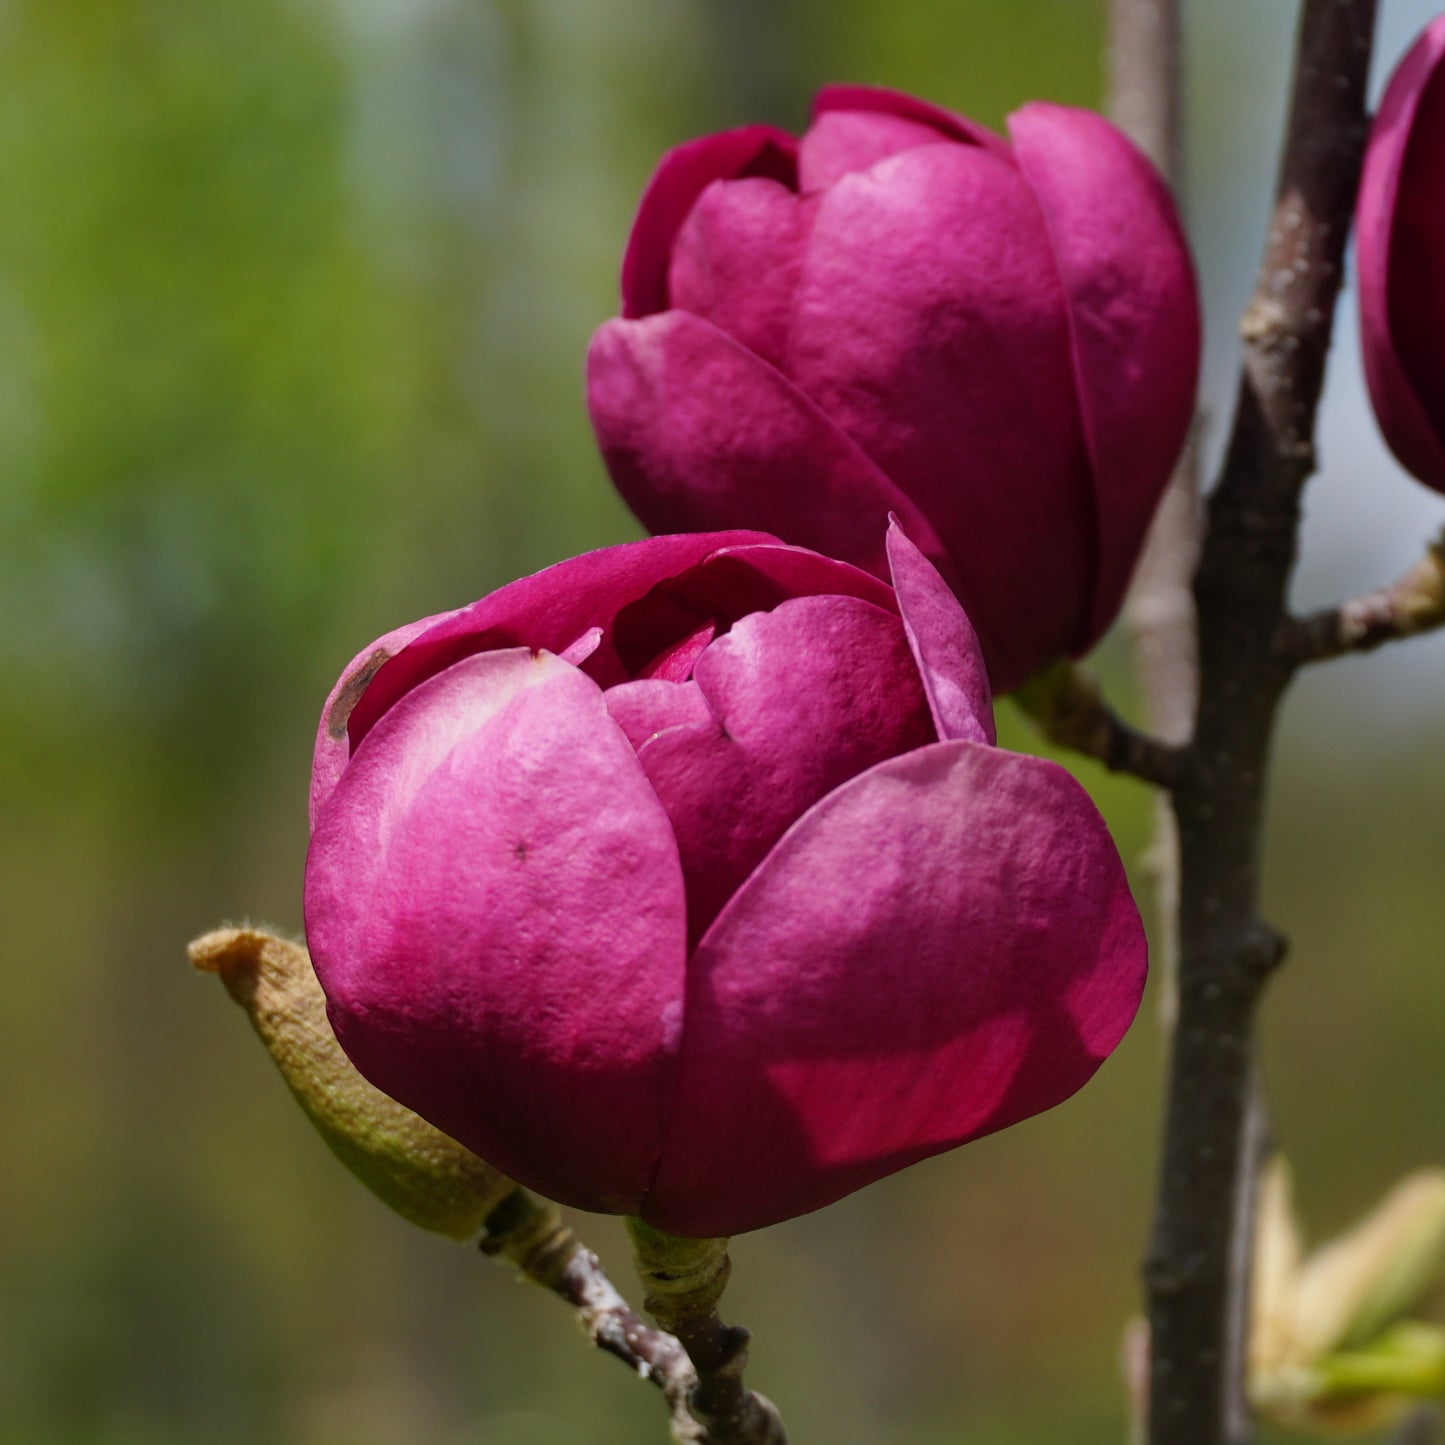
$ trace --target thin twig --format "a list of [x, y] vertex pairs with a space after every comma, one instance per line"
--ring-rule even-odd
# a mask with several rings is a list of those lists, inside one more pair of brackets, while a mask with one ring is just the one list
[[1160, 1186], [1146, 1271], [1152, 1337], [1149, 1440], [1155, 1445], [1238, 1445], [1249, 1438], [1249, 1423], [1231, 1408], [1242, 1389], [1233, 1244], [1253, 1057], [1253, 1020], [1266, 978], [1283, 955], [1284, 943], [1259, 917], [1259, 851], [1265, 772], [1278, 702], [1294, 670], [1274, 647], [1296, 547], [1299, 492], [1314, 466], [1314, 424], [1366, 128], [1364, 101], [1376, 0], [1304, 0], [1290, 114], [1271, 224], [1257, 288], [1242, 323], [1244, 363], [1236, 412], [1221, 478], [1210, 499], [1208, 527], [1195, 586], [1199, 617], [1200, 701], [1190, 760], [1173, 795], [1181, 839], [1181, 938], [1179, 1021], [1174, 1035]]
[[1253, 1435], [1253, 1409], [1248, 1393], [1249, 1349], [1254, 1320], [1254, 1265], [1256, 1254], [1261, 1179], [1266, 1165], [1275, 1150], [1273, 1119], [1256, 1050], [1252, 1052], [1237, 1158], [1226, 1308], [1226, 1366], [1221, 1383], [1225, 1440], [1246, 1443]]
[[1130, 774], [1165, 790], [1176, 786], [1186, 754], [1183, 750], [1135, 729], [1116, 714], [1104, 698], [1096, 678], [1065, 660], [1032, 677], [1012, 695], [1015, 702], [1047, 740], [1100, 761], [1108, 770]]
[[751, 1336], [746, 1329], [724, 1325], [717, 1308], [731, 1273], [727, 1238], [679, 1238], [634, 1218], [627, 1219], [634, 1265], [646, 1290], [644, 1306], [664, 1329], [672, 1331], [688, 1354], [696, 1373], [696, 1382], [685, 1399], [692, 1416], [703, 1428], [705, 1440], [722, 1445], [787, 1445], [786, 1433], [775, 1407], [766, 1398], [748, 1390], [742, 1380]]
[[1417, 563], [1393, 583], [1364, 596], [1301, 618], [1286, 618], [1277, 635], [1276, 649], [1287, 662], [1296, 666], [1374, 649], [1386, 643], [1403, 639], [1445, 626], [1445, 533], [1441, 534]]
[[774, 1406], [766, 1398], [748, 1389], [743, 1381], [750, 1335], [746, 1328], [725, 1326], [715, 1309], [680, 1322], [677, 1327], [678, 1335], [697, 1372], [697, 1383], [687, 1400], [692, 1415], [704, 1428], [707, 1441], [716, 1440], [721, 1445], [788, 1445], [785, 1430]]
[[[1197, 419], [1154, 518], [1126, 598], [1124, 620], [1133, 643], [1136, 670], [1148, 730], [1170, 744], [1184, 744], [1192, 734], [1198, 695], [1197, 629], [1192, 584], [1200, 550], [1199, 467], [1199, 423]], [[1115, 120], [1158, 166], [1184, 206], [1185, 145], [1183, 82], [1184, 29], [1181, 0], [1111, 0], [1109, 36], [1110, 111]], [[1167, 1036], [1177, 1015], [1179, 849], [1176, 823], [1167, 798], [1156, 799], [1155, 835], [1146, 862], [1155, 897], [1157, 923], [1151, 938], [1160, 1022]]]
[[[1150, 730], [1168, 743], [1183, 744], [1192, 733], [1198, 688], [1196, 628], [1192, 583], [1200, 546], [1197, 424], [1191, 434], [1152, 524], [1126, 599], [1125, 619], [1134, 642], [1137, 672]], [[1184, 38], [1181, 0], [1111, 0], [1109, 11], [1109, 109], [1115, 121], [1152, 160], [1183, 203], [1185, 154], [1182, 69]]]
[[596, 1257], [563, 1222], [555, 1206], [539, 1203], [519, 1189], [490, 1214], [480, 1245], [483, 1253], [510, 1261], [522, 1275], [554, 1293], [573, 1308], [591, 1343], [658, 1387], [670, 1408], [672, 1437], [678, 1445], [786, 1445], [781, 1423], [770, 1403], [766, 1407], [769, 1417], [761, 1422], [753, 1418], [708, 1420], [696, 1400], [703, 1393], [698, 1373], [688, 1351], [676, 1336], [647, 1324], [627, 1303], [604, 1273]]

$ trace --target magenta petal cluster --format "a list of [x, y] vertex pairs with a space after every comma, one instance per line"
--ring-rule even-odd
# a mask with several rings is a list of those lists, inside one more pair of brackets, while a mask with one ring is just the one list
[[1444, 14], [1425, 29], [1393, 75], [1376, 114], [1368, 144], [1356, 216], [1361, 332], [1366, 377], [1377, 419], [1390, 448], [1408, 471], [1435, 490], [1445, 492], [1445, 18]]
[[685, 1237], [736, 1234], [815, 1209], [891, 1171], [1054, 1106], [1084, 1084], [1130, 1024], [1144, 983], [1145, 941], [1117, 852], [1084, 790], [1058, 765], [995, 748], [987, 678], [972, 628], [939, 574], [896, 528], [887, 540], [894, 587], [861, 570], [755, 533], [667, 536], [588, 554], [507, 586], [472, 606], [394, 632], [358, 657], [334, 689], [318, 732], [306, 890], [307, 937], [340, 1043], [367, 1078], [513, 1178], [567, 1205], [632, 1214]]
[[696, 140], [664, 156], [644, 196], [622, 265], [623, 316], [600, 327], [588, 357], [588, 395], [593, 424], [613, 480], [642, 523], [656, 533], [753, 524], [886, 577], [884, 523], [891, 512], [954, 586], [979, 634], [995, 691], [1008, 691], [1051, 660], [1087, 651], [1115, 617], [1151, 516], [1188, 432], [1197, 381], [1201, 327], [1192, 265], [1171, 198], [1151, 164], [1107, 121], [1088, 111], [1034, 102], [1010, 117], [1008, 142], [965, 118], [892, 91], [840, 85], [823, 90], [802, 138], [759, 125]]

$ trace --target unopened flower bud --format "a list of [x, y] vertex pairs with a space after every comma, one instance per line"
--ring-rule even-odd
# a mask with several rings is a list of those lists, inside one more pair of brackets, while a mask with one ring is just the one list
[[328, 1022], [324, 997], [304, 946], [252, 928], [222, 928], [202, 936], [189, 945], [189, 957], [196, 969], [219, 974], [231, 996], [242, 1006], [299, 1104], [339, 1160], [387, 1205], [414, 1224], [459, 1240], [475, 1236], [492, 1210], [516, 1188], [513, 1182], [436, 1128], [367, 1082], [344, 1055]]

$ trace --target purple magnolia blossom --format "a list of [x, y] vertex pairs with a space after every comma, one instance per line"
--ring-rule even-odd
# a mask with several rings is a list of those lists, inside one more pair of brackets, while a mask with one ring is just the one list
[[1118, 855], [1085, 791], [1058, 765], [996, 749], [984, 664], [968, 621], [932, 565], [895, 529], [887, 542], [896, 590], [860, 570], [756, 533], [668, 536], [591, 553], [512, 584], [469, 607], [394, 632], [357, 658], [333, 691], [318, 731], [306, 889], [307, 938], [339, 1041], [367, 1078], [513, 1178], [567, 1205], [634, 1214], [678, 1235], [730, 1235], [813, 1210], [889, 1172], [1055, 1105], [1086, 1083], [1135, 1014], [1146, 969], [1145, 940]]
[[1369, 391], [1380, 427], [1392, 451], [1407, 470], [1435, 490], [1445, 492], [1445, 18], [1443, 14], [1426, 28], [1394, 73], [1375, 117], [1367, 149], [1356, 217], [1362, 347]]
[[995, 690], [1008, 690], [1057, 657], [1085, 652], [1115, 618], [1148, 524], [1185, 438], [1194, 402], [1201, 334], [1193, 269], [1170, 195], [1150, 163], [1109, 122], [1088, 111], [1034, 102], [1010, 117], [1008, 142], [969, 120], [896, 92], [841, 85], [823, 90], [802, 139], [759, 125], [696, 140], [665, 155], [644, 195], [622, 266], [622, 317], [600, 328], [589, 352], [588, 391], [593, 424], [614, 482], [645, 526], [657, 532], [752, 524], [885, 576], [884, 522], [891, 511], [954, 586], [978, 632]]

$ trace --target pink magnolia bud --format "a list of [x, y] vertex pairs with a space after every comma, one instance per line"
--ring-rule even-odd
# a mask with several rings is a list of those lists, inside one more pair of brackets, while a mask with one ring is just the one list
[[1361, 332], [1366, 378], [1378, 422], [1389, 446], [1406, 470], [1437, 491], [1445, 491], [1445, 18], [1444, 14], [1427, 27], [1393, 75], [1375, 117], [1367, 149], [1356, 216]]
[[950, 580], [977, 628], [995, 691], [1010, 690], [1050, 661], [1087, 651], [1115, 618], [1148, 524], [1189, 429], [1198, 370], [1200, 327], [1193, 269], [1170, 195], [1149, 162], [1110, 124], [1092, 112], [1033, 102], [1010, 117], [1010, 142], [951, 112], [891, 91], [841, 85], [823, 90], [802, 139], [762, 125], [702, 138], [665, 155], [644, 195], [622, 266], [623, 317], [601, 326], [589, 351], [588, 386], [592, 420], [613, 481], [646, 527], [658, 532], [753, 524], [886, 576], [882, 541], [890, 511]]
[[567, 1205], [634, 1215], [674, 1235], [725, 1236], [810, 1211], [903, 1166], [1051, 1107], [1083, 1085], [1129, 1026], [1144, 982], [1145, 940], [1117, 853], [1084, 790], [1058, 765], [996, 749], [983, 664], [969, 623], [935, 570], [896, 528], [887, 541], [896, 591], [863, 571], [754, 533], [665, 536], [584, 555], [512, 584], [471, 606], [391, 635], [359, 657], [334, 690], [318, 734], [306, 892], [307, 937], [338, 1039], [368, 1079], [512, 1177]]

